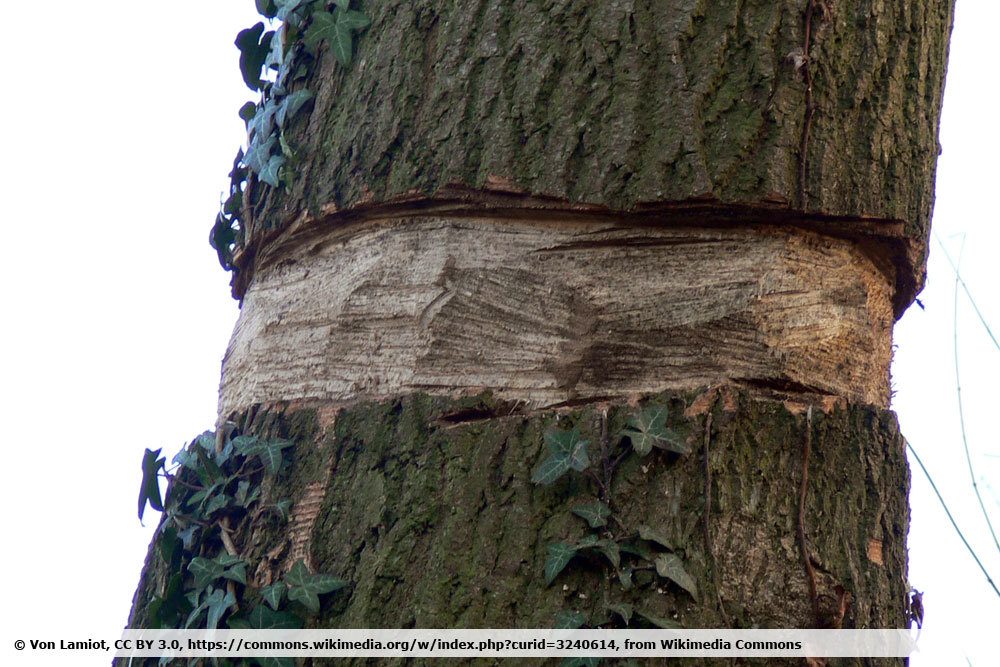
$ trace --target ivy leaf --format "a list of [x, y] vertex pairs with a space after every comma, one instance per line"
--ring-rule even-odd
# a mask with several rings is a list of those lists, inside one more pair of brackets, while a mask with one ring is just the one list
[[180, 543], [176, 529], [169, 519], [161, 527], [157, 541], [158, 550], [163, 561], [168, 567], [172, 564], [173, 558]]
[[577, 543], [575, 547], [577, 551], [588, 549], [595, 549], [604, 554], [616, 569], [620, 566], [620, 550], [618, 544], [612, 540], [606, 539], [601, 539], [596, 535], [588, 535]]
[[649, 454], [654, 446], [681, 454], [690, 453], [690, 448], [683, 438], [667, 427], [666, 420], [668, 415], [666, 406], [651, 404], [628, 418], [628, 425], [632, 428], [624, 430], [623, 434], [628, 436], [636, 453], [643, 457]]
[[545, 439], [549, 455], [536, 469], [532, 476], [532, 483], [550, 485], [570, 469], [581, 471], [587, 468], [590, 464], [587, 452], [588, 441], [581, 439], [577, 428], [568, 431], [562, 430], [551, 430], [546, 432]]
[[289, 14], [293, 12], [306, 2], [312, 2], [312, 0], [274, 0], [278, 8], [276, 14], [277, 18], [283, 21], [287, 19]]
[[674, 547], [669, 539], [659, 531], [646, 525], [641, 525], [638, 530], [640, 538], [647, 541], [656, 543], [669, 550], [674, 550]]
[[163, 505], [159, 487], [158, 472], [165, 467], [165, 457], [159, 457], [161, 449], [151, 450], [147, 448], [144, 453], [141, 465], [142, 477], [138, 501], [138, 519], [142, 521], [147, 501], [154, 510], [163, 512]]
[[184, 628], [190, 628], [197, 620], [203, 611], [208, 610], [208, 615], [206, 626], [209, 630], [217, 628], [218, 622], [225, 611], [236, 604], [235, 596], [231, 593], [208, 586], [205, 598], [192, 610], [185, 623]]
[[305, 607], [314, 613], [318, 613], [320, 609], [319, 595], [336, 591], [345, 587], [348, 583], [334, 576], [325, 574], [310, 574], [301, 558], [293, 566], [283, 579], [288, 586], [288, 599], [302, 603]]
[[545, 562], [544, 571], [545, 580], [547, 586], [552, 584], [555, 579], [567, 565], [577, 552], [577, 547], [563, 542], [549, 544], [547, 557]]
[[220, 467], [213, 459], [214, 451], [214, 444], [212, 449], [207, 449], [203, 446], [194, 448], [198, 466], [194, 469], [205, 487], [222, 483], [226, 477]]
[[599, 501], [592, 504], [575, 506], [571, 511], [587, 521], [590, 527], [596, 529], [607, 525], [607, 519], [611, 514], [610, 508], [602, 502]]
[[370, 18], [361, 11], [349, 10], [346, 6], [342, 6], [337, 13], [337, 21], [348, 29], [354, 32], [359, 32], [365, 30], [370, 26], [371, 22]]
[[682, 626], [678, 623], [641, 610], [635, 610], [636, 615], [644, 619], [654, 626], [663, 629], [682, 629]]
[[285, 499], [280, 501], [275, 504], [275, 509], [283, 520], [287, 521], [290, 517], [290, 511], [292, 503], [291, 499]]
[[341, 65], [345, 67], [350, 64], [353, 53], [353, 33], [363, 30], [370, 25], [370, 19], [361, 12], [341, 7], [334, 12], [318, 11], [313, 13], [309, 27], [304, 36], [303, 41], [307, 48], [314, 52], [322, 41], [326, 41]]
[[234, 43], [240, 51], [239, 65], [241, 73], [246, 84], [252, 91], [260, 90], [262, 84], [261, 71], [268, 54], [273, 31], [264, 32], [264, 25], [261, 21], [253, 26], [239, 32]]
[[620, 584], [625, 591], [630, 591], [633, 587], [633, 570], [631, 566], [627, 566], [619, 569], [617, 573]]
[[255, 0], [255, 2], [258, 13], [268, 18], [274, 18], [276, 10], [275, 0]]
[[574, 630], [583, 626], [586, 621], [586, 615], [580, 611], [570, 610], [564, 610], [557, 613], [555, 620], [554, 628], [559, 629]]
[[[211, 247], [216, 250], [220, 264], [226, 271], [232, 266], [232, 248], [236, 241], [236, 237], [232, 222], [233, 221], [220, 212], [216, 217], [215, 222], [211, 230], [209, 239]], [[174, 462], [186, 460], [187, 455], [183, 450], [174, 458]]]
[[228, 494], [220, 493], [211, 497], [205, 505], [203, 509], [204, 516], [208, 517], [215, 513], [228, 507], [233, 499]]
[[234, 499], [237, 505], [247, 509], [253, 502], [257, 500], [260, 495], [260, 489], [257, 485], [252, 488], [248, 480], [241, 480], [238, 484], [237, 490]]
[[246, 569], [245, 562], [236, 556], [224, 552], [213, 560], [202, 557], [195, 557], [188, 566], [188, 570], [193, 575], [196, 588], [204, 588], [217, 579], [224, 578], [246, 585]]
[[177, 533], [178, 537], [184, 545], [184, 549], [188, 551], [192, 551], [195, 537], [198, 530], [199, 530], [199, 525], [193, 524]]
[[251, 101], [247, 101], [240, 109], [238, 113], [239, 116], [243, 121], [248, 128], [250, 124], [257, 112], [257, 105]]
[[283, 65], [285, 53], [285, 40], [284, 35], [286, 26], [282, 25], [272, 33], [268, 54], [264, 62], [264, 67], [278, 69]]
[[193, 575], [195, 587], [199, 589], [204, 588], [217, 579], [221, 578], [225, 569], [222, 565], [210, 559], [202, 557], [195, 557], [188, 566], [188, 571]]
[[[286, 440], [264, 440], [250, 436], [243, 436], [234, 439], [234, 445], [239, 452], [247, 457], [258, 457], [268, 471], [272, 474], [276, 473], [280, 467], [282, 459], [282, 450], [292, 446], [293, 442]], [[283, 159], [279, 156], [274, 156]]]
[[208, 611], [207, 618], [207, 629], [217, 629], [219, 621], [224, 613], [231, 607], [235, 605], [236, 601], [234, 594], [230, 592], [217, 589], [206, 598], [205, 603]]
[[268, 160], [258, 175], [260, 180], [275, 188], [280, 187], [280, 169], [285, 161], [284, 155], [273, 155]]
[[626, 603], [618, 603], [616, 604], [608, 605], [607, 609], [621, 617], [627, 626], [633, 615], [634, 610], [633, 605]]
[[618, 544], [612, 540], [608, 539], [604, 539], [599, 541], [596, 547], [608, 560], [617, 570], [620, 566], [620, 550]]
[[280, 581], [263, 588], [260, 592], [261, 596], [271, 608], [277, 611], [285, 594], [287, 587], [285, 583]]
[[275, 115], [275, 119], [278, 126], [283, 128], [287, 120], [292, 119], [298, 112], [313, 96], [311, 92], [305, 89], [301, 89], [294, 92], [285, 97], [279, 105]]
[[656, 570], [659, 575], [672, 581], [688, 592], [697, 602], [698, 594], [696, 581], [686, 571], [681, 560], [676, 554], [670, 553], [659, 554], [655, 561]]
[[[258, 109], [248, 126], [248, 134], [252, 136], [253, 140], [247, 151], [248, 155], [254, 148], [254, 144], [265, 145], [272, 137], [274, 126], [274, 117], [277, 111], [278, 106], [274, 99], [269, 97], [264, 102]], [[264, 153], [265, 158], [270, 152], [269, 150]]]
[[301, 619], [291, 613], [283, 611], [274, 611], [263, 605], [255, 607], [245, 618], [233, 618], [229, 620], [229, 626], [234, 629], [243, 630], [253, 630], [301, 629], [304, 625]]

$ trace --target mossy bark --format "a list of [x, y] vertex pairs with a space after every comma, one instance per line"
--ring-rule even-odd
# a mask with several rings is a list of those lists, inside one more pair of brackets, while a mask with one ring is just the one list
[[[374, 23], [358, 41], [355, 61], [346, 71], [324, 50], [304, 85], [317, 94], [312, 112], [299, 118], [289, 135], [299, 157], [290, 191], [257, 187], [248, 216], [251, 249], [261, 241], [265, 231], [299, 217], [413, 196], [440, 196], [451, 186], [492, 187], [623, 212], [693, 201], [721, 213], [733, 206], [808, 212], [827, 219], [832, 230], [849, 230], [852, 219], [902, 221], [909, 252], [906, 283], [920, 284], [932, 202], [939, 116], [953, 6], [952, 0], [834, 2], [817, 0], [703, 2], [540, 0], [444, 2], [437, 0], [390, 0], [360, 3]], [[244, 258], [237, 270], [252, 271], [252, 263]]]
[[[261, 522], [242, 526], [236, 538], [256, 586], [264, 585], [292, 559], [304, 556], [314, 569], [350, 580], [350, 588], [325, 597], [314, 627], [484, 627], [552, 627], [559, 611], [581, 611], [591, 627], [625, 627], [610, 606], [626, 602], [636, 610], [629, 627], [652, 627], [644, 617], [667, 619], [686, 627], [803, 627], [886, 628], [907, 626], [906, 550], [908, 477], [902, 440], [892, 412], [832, 402], [813, 408], [722, 387], [697, 395], [661, 395], [648, 399], [669, 409], [669, 426], [684, 435], [691, 451], [682, 455], [656, 450], [645, 458], [629, 451], [613, 475], [605, 497], [615, 514], [608, 526], [593, 532], [571, 509], [599, 498], [601, 488], [586, 475], [569, 473], [550, 487], [531, 483], [532, 470], [545, 455], [544, 432], [576, 426], [588, 441], [596, 470], [630, 447], [618, 434], [636, 407], [625, 404], [592, 404], [571, 409], [521, 413], [516, 405], [481, 396], [455, 400], [419, 395], [339, 409], [276, 406], [252, 411], [241, 424], [247, 433], [297, 438], [291, 471], [266, 491], [272, 498], [291, 496], [297, 504], [290, 527]], [[663, 544], [635, 539], [643, 526], [659, 534], [697, 582], [697, 597], [656, 574], [648, 560], [622, 553], [622, 568], [633, 567], [631, 590], [601, 552], [581, 552], [549, 586], [542, 575], [549, 543], [576, 542], [591, 532], [657, 553], [669, 551]], [[153, 555], [138, 596], [132, 625], [142, 625], [144, 602], [163, 575]], [[799, 539], [800, 520], [815, 573], [820, 617], [815, 616]], [[799, 514], [805, 438], [811, 439], [804, 515]]]

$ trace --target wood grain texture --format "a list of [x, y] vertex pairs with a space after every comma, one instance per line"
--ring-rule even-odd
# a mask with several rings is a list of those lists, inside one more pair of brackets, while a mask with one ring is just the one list
[[389, 397], [415, 391], [460, 395], [490, 389], [499, 397], [542, 406], [570, 401], [696, 387], [727, 381], [774, 388], [832, 394], [879, 406], [887, 405], [893, 283], [854, 243], [792, 228], [649, 227], [622, 223], [462, 217], [408, 216], [329, 227], [326, 233], [260, 258], [224, 361], [219, 414], [224, 416], [255, 404], [299, 399], [342, 400]]

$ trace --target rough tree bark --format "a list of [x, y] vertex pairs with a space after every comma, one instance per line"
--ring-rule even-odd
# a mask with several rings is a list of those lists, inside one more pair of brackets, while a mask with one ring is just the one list
[[[907, 622], [906, 552], [908, 471], [895, 418], [888, 410], [892, 325], [922, 285], [937, 146], [936, 138], [953, 3], [924, 0], [897, 3], [502, 0], [364, 2], [372, 21], [347, 72], [323, 52], [308, 82], [317, 100], [289, 134], [303, 159], [289, 191], [249, 185], [246, 244], [236, 256], [233, 289], [242, 311], [224, 362], [219, 414], [248, 432], [295, 438], [294, 470], [277, 484], [296, 501], [288, 529], [249, 524], [238, 537], [265, 584], [302, 556], [312, 567], [350, 579], [350, 592], [326, 603], [318, 623], [331, 627], [546, 627], [560, 610], [582, 610], [591, 625], [621, 623], [608, 606], [626, 601], [646, 615], [692, 627], [904, 627]], [[605, 490], [570, 475], [548, 488], [530, 483], [547, 428], [575, 425], [593, 443], [604, 443], [640, 405], [663, 404], [692, 452], [627, 456]], [[663, 534], [699, 585], [697, 597], [640, 569], [627, 590], [604, 560], [583, 557], [550, 587], [541, 577], [547, 543], [581, 538], [586, 526], [568, 510], [600, 492], [619, 516], [608, 532], [622, 538], [645, 526]], [[162, 574], [151, 555], [130, 621], [137, 626]]]

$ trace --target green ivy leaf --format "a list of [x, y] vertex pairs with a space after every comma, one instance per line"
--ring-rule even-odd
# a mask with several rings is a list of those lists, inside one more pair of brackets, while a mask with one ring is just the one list
[[681, 560], [676, 554], [670, 553], [659, 554], [655, 561], [656, 570], [659, 575], [674, 582], [689, 593], [697, 602], [698, 599], [697, 584], [693, 577], [687, 573]]
[[229, 620], [229, 626], [234, 629], [244, 630], [259, 629], [271, 630], [278, 629], [300, 629], [304, 625], [301, 619], [293, 614], [283, 611], [274, 611], [263, 605], [255, 607], [245, 618], [233, 618]]
[[229, 592], [209, 586], [204, 599], [192, 610], [185, 623], [184, 628], [190, 628], [197, 620], [204, 611], [208, 612], [206, 627], [210, 629], [216, 629], [223, 613], [236, 603], [235, 596]]
[[586, 621], [586, 615], [580, 611], [570, 610], [562, 610], [556, 614], [554, 629], [563, 629], [574, 630], [583, 626]]
[[217, 579], [221, 578], [225, 568], [218, 563], [210, 559], [202, 557], [195, 557], [188, 566], [188, 570], [194, 578], [194, 586], [199, 589], [204, 588]]
[[292, 446], [294, 442], [279, 439], [273, 440], [265, 440], [251, 436], [243, 436], [234, 439], [234, 445], [239, 452], [247, 457], [258, 457], [268, 471], [273, 474], [279, 470], [282, 459], [282, 450]]
[[273, 35], [273, 31], [264, 32], [264, 25], [261, 21], [253, 26], [239, 32], [234, 43], [240, 51], [239, 65], [242, 76], [247, 86], [252, 90], [260, 90], [262, 84], [261, 71], [270, 49], [270, 42]]
[[630, 622], [634, 611], [633, 605], [626, 603], [618, 603], [606, 606], [608, 610], [622, 618], [626, 625]]
[[228, 507], [231, 503], [233, 499], [229, 495], [222, 493], [212, 496], [206, 503], [203, 509], [203, 512], [206, 517], [210, 517], [213, 514]]
[[587, 468], [590, 464], [587, 450], [588, 442], [581, 439], [577, 428], [568, 431], [562, 430], [551, 430], [546, 432], [545, 441], [549, 455], [535, 470], [532, 476], [532, 483], [550, 485], [570, 469], [581, 471]]
[[620, 584], [625, 591], [630, 591], [633, 587], [633, 578], [632, 580], [633, 570], [631, 567], [627, 566], [619, 569], [617, 573]]
[[248, 128], [250, 124], [257, 112], [257, 105], [251, 101], [247, 101], [240, 109], [238, 113], [239, 116], [243, 121]]
[[345, 587], [348, 583], [334, 576], [325, 574], [310, 574], [301, 558], [293, 566], [283, 579], [288, 586], [287, 594], [289, 600], [299, 602], [313, 613], [318, 613], [320, 609], [319, 595], [336, 591]]
[[160, 555], [164, 563], [169, 567], [172, 563], [177, 550], [181, 543], [178, 537], [177, 531], [168, 518], [168, 521], [161, 525], [159, 532], [159, 536], [156, 541]]
[[345, 67], [350, 64], [353, 53], [353, 33], [363, 30], [370, 25], [370, 18], [358, 11], [339, 8], [334, 12], [318, 11], [313, 13], [310, 24], [304, 35], [303, 41], [306, 47], [315, 52], [321, 42], [326, 41], [341, 65]]
[[654, 446], [681, 454], [690, 453], [690, 448], [683, 438], [667, 427], [666, 422], [668, 414], [666, 406], [650, 404], [636, 414], [629, 417], [628, 424], [631, 428], [623, 431], [623, 435], [627, 435], [630, 439], [634, 450], [642, 457], [648, 455]]
[[258, 13], [268, 18], [275, 18], [276, 7], [275, 0], [255, 0], [255, 3]]
[[244, 561], [236, 556], [224, 552], [214, 559], [209, 559], [202, 557], [195, 557], [188, 566], [188, 571], [193, 575], [195, 588], [205, 588], [214, 581], [224, 578], [246, 585], [246, 566]]
[[640, 538], [647, 541], [656, 543], [669, 550], [674, 550], [674, 547], [669, 539], [662, 533], [653, 528], [646, 525], [641, 525], [638, 530]]
[[636, 610], [635, 614], [644, 619], [654, 626], [663, 629], [682, 629], [683, 626], [675, 622], [655, 615], [642, 610]]
[[224, 593], [221, 589], [213, 591], [206, 599], [205, 603], [207, 607], [207, 629], [216, 629], [223, 614], [230, 608], [235, 605], [236, 601], [234, 594], [228, 591]]
[[141, 465], [142, 477], [138, 501], [138, 519], [142, 521], [147, 501], [154, 510], [163, 512], [163, 505], [159, 487], [158, 472], [165, 467], [165, 457], [159, 457], [161, 449], [152, 450], [145, 449]]
[[619, 546], [615, 541], [608, 539], [601, 539], [596, 535], [592, 535], [587, 536], [578, 542], [575, 547], [577, 551], [589, 549], [594, 549], [600, 551], [616, 569], [620, 566], [620, 550]]
[[277, 109], [275, 117], [276, 122], [279, 127], [284, 128], [287, 120], [292, 119], [298, 112], [313, 96], [311, 92], [305, 89], [295, 91], [283, 98]]
[[274, 0], [278, 8], [276, 15], [278, 19], [285, 21], [289, 15], [301, 6], [306, 3], [312, 2], [314, 0]]
[[280, 176], [280, 170], [285, 162], [285, 157], [282, 155], [272, 155], [262, 169], [258, 175], [260, 180], [275, 188], [279, 187], [281, 183]]
[[[216, 250], [220, 264], [224, 269], [228, 270], [232, 264], [232, 248], [236, 240], [235, 232], [232, 220], [226, 217], [223, 213], [219, 213], [216, 217], [215, 222], [211, 230], [209, 239], [211, 247]], [[174, 460], [176, 463], [179, 457], [186, 461], [186, 454], [182, 458], [181, 451]]]
[[587, 521], [591, 528], [599, 528], [607, 525], [607, 518], [611, 516], [611, 511], [609, 507], [602, 502], [599, 501], [592, 504], [575, 506], [571, 511]]
[[612, 540], [608, 539], [604, 539], [599, 541], [596, 547], [608, 560], [617, 570], [620, 566], [620, 550], [618, 544]]
[[283, 520], [287, 521], [290, 517], [290, 510], [293, 502], [289, 499], [283, 499], [285, 500], [278, 501], [275, 505], [275, 509]]
[[544, 569], [545, 582], [547, 586], [552, 584], [555, 579], [572, 559], [577, 551], [577, 547], [563, 542], [549, 544]]
[[271, 608], [277, 611], [285, 594], [287, 587], [285, 583], [280, 581], [263, 588], [260, 592], [261, 596]]
[[199, 526], [195, 524], [192, 524], [177, 533], [178, 537], [183, 544], [186, 551], [192, 551], [194, 542]]
[[234, 497], [236, 504], [243, 508], [247, 508], [259, 498], [261, 492], [259, 486], [251, 486], [250, 482], [246, 480], [241, 480], [238, 484], [236, 493]]

